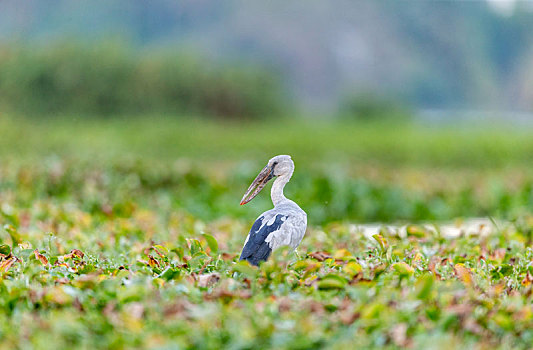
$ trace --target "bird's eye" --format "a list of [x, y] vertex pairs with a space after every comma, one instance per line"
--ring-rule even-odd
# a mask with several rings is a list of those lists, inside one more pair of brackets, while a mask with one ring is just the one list
[[278, 163], [276, 160], [273, 164], [273, 166], [276, 166]]

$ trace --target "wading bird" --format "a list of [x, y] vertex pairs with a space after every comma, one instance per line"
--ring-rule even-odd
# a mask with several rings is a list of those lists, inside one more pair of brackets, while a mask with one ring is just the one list
[[270, 160], [254, 180], [244, 195], [240, 204], [243, 205], [251, 201], [265, 186], [272, 178], [276, 177], [271, 190], [271, 198], [275, 208], [262, 213], [254, 223], [246, 239], [239, 260], [246, 260], [250, 263], [257, 266], [262, 261], [266, 261], [270, 255], [272, 251], [282, 246], [288, 246], [295, 250], [300, 243], [305, 233], [307, 224], [307, 214], [294, 202], [286, 198], [283, 193], [283, 189], [290, 179], [294, 170], [294, 163], [289, 155], [278, 155]]

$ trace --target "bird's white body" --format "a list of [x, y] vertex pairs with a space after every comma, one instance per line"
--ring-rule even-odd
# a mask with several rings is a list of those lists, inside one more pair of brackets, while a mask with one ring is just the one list
[[[294, 171], [294, 164], [289, 156], [278, 156], [271, 159], [267, 165], [254, 181], [243, 198], [244, 203], [252, 199], [264, 186], [269, 179], [275, 176], [277, 177], [272, 187], [271, 196], [274, 208], [263, 213], [259, 217], [255, 222], [246, 239], [241, 255], [241, 260], [247, 260], [254, 265], [258, 265], [260, 261], [267, 260], [271, 252], [282, 246], [288, 246], [294, 250], [298, 247], [305, 234], [307, 225], [307, 215], [296, 203], [288, 199], [284, 195], [283, 190], [285, 186], [289, 181]], [[255, 190], [251, 198], [246, 201], [247, 196], [254, 188]], [[259, 189], [255, 188], [256, 184]]]
[[[272, 209], [261, 214], [257, 220], [263, 218], [262, 223], [259, 230], [265, 229], [264, 225], [269, 227], [275, 224], [277, 215], [279, 214], [283, 215], [280, 219], [282, 222], [279, 228], [270, 232], [264, 241], [268, 243], [271, 250], [273, 251], [282, 246], [288, 246], [295, 250], [298, 247], [305, 234], [307, 223], [307, 214], [295, 203], [293, 201], [287, 200], [287, 202], [281, 204]], [[250, 237], [249, 233], [244, 245], [246, 245]]]

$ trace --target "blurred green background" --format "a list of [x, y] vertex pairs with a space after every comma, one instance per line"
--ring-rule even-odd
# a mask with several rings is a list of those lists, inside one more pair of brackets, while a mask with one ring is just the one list
[[[1, 0], [0, 5], [0, 349], [232, 349], [401, 348], [529, 348], [533, 338], [533, 249], [533, 2], [506, 0], [448, 1], [339, 0], [335, 1], [155, 0]], [[284, 193], [308, 213], [307, 232], [296, 257], [279, 250], [258, 270], [238, 261], [240, 249], [256, 216], [273, 206], [267, 189], [246, 206], [239, 206], [244, 190], [272, 156], [290, 153], [297, 168]], [[370, 238], [353, 224], [364, 224], [371, 234]], [[398, 223], [398, 230], [379, 223]], [[451, 230], [459, 236], [445, 239]]]
[[286, 192], [308, 211], [310, 224], [318, 225], [333, 221], [401, 221], [440, 220], [474, 216], [516, 217], [532, 209], [533, 112], [533, 30], [533, 10], [529, 3], [506, 1], [396, 3], [392, 1], [339, 2], [335, 7], [319, 2], [172, 1], [94, 1], [89, 12], [84, 1], [58, 1], [52, 8], [43, 1], [33, 0], [19, 7], [17, 1], [3, 1], [0, 13], [0, 169], [2, 188], [19, 191], [26, 186], [34, 192], [26, 199], [47, 198], [82, 189], [93, 171], [112, 179], [114, 198], [96, 200], [84, 210], [101, 211], [107, 201], [119, 212], [128, 203], [140, 203], [154, 191], [168, 197], [172, 210], [185, 211], [207, 220], [226, 216], [250, 218], [271, 205], [267, 193], [257, 198], [251, 206], [238, 207], [239, 198], [262, 165], [275, 154], [291, 154], [296, 163], [296, 173]]

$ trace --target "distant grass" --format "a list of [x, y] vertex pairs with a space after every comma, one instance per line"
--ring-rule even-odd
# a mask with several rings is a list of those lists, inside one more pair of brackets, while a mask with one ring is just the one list
[[322, 224], [334, 221], [398, 221], [443, 220], [469, 216], [493, 216], [512, 219], [528, 211], [533, 205], [533, 171], [530, 166], [533, 153], [533, 141], [526, 131], [506, 129], [445, 128], [431, 129], [413, 125], [360, 124], [313, 122], [305, 120], [278, 120], [260, 123], [224, 123], [195, 118], [153, 118], [143, 119], [94, 119], [72, 118], [42, 119], [4, 119], [0, 121], [0, 176], [14, 181], [19, 190], [36, 191], [35, 187], [27, 189], [23, 176], [29, 176], [40, 185], [43, 196], [56, 196], [68, 189], [78, 191], [87, 186], [87, 179], [98, 174], [114, 184], [109, 193], [117, 194], [109, 199], [111, 205], [121, 208], [161, 193], [172, 198], [172, 207], [176, 210], [183, 209], [207, 221], [223, 216], [250, 217], [271, 207], [270, 197], [265, 192], [255, 199], [253, 206], [240, 207], [236, 204], [249, 183], [270, 157], [277, 154], [291, 154], [296, 164], [296, 172], [285, 193], [296, 200], [309, 214], [310, 224]]
[[533, 141], [530, 130], [520, 130], [504, 127], [482, 127], [464, 126], [431, 128], [407, 124], [362, 124], [314, 122], [307, 120], [276, 120], [258, 123], [215, 122], [197, 118], [164, 118], [156, 117], [106, 120], [77, 118], [38, 119], [10, 118], [3, 118], [0, 122], [0, 156], [39, 157], [52, 154], [75, 157], [136, 157], [166, 160], [177, 158], [184, 158], [209, 161], [224, 160], [256, 160], [262, 163], [274, 154], [291, 154], [300, 166], [337, 163], [348, 164], [354, 168], [360, 165], [374, 165], [399, 167], [482, 168], [529, 167], [533, 160]]

